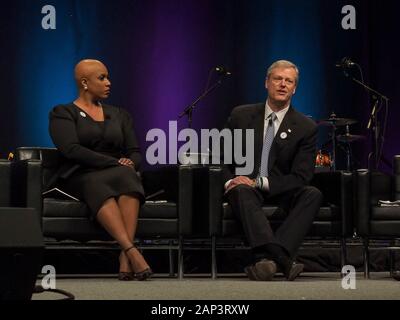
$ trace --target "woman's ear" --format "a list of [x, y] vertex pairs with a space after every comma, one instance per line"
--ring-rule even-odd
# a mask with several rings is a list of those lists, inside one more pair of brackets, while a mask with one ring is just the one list
[[86, 90], [88, 89], [87, 84], [87, 80], [86, 79], [82, 79], [81, 82], [83, 89]]

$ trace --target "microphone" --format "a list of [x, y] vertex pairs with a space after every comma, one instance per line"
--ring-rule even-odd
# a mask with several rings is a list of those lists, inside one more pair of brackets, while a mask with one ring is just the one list
[[220, 66], [216, 66], [218, 67], [215, 67], [215, 71], [219, 74], [229, 76], [233, 74], [225, 68]]
[[353, 62], [350, 58], [346, 57], [344, 57], [340, 62], [336, 63], [336, 65], [335, 66], [339, 68], [350, 68], [357, 64]]

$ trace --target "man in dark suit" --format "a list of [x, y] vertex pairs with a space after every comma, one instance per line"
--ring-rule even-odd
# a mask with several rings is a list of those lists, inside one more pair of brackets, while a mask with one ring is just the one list
[[[265, 85], [269, 95], [266, 103], [240, 106], [233, 109], [228, 122], [228, 129], [254, 129], [254, 170], [249, 176], [235, 176], [235, 164], [227, 168], [225, 175], [225, 182], [226, 197], [235, 215], [242, 225], [247, 239], [253, 251], [254, 263], [244, 269], [251, 280], [271, 280], [279, 268], [288, 280], [294, 280], [303, 270], [304, 265], [293, 262], [294, 257], [322, 203], [322, 196], [319, 190], [309, 185], [313, 175], [315, 165], [317, 130], [316, 124], [312, 120], [295, 110], [291, 105], [291, 98], [295, 93], [299, 77], [298, 68], [290, 61], [281, 60], [272, 64], [268, 70]], [[267, 218], [261, 208], [264, 203], [276, 203], [286, 215], [285, 220], [278, 230], [273, 231]]]

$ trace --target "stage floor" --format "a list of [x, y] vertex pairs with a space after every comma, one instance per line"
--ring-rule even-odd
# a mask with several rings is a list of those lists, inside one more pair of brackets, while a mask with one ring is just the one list
[[[341, 300], [400, 299], [400, 282], [393, 279], [386, 273], [371, 273], [371, 279], [366, 280], [361, 273], [357, 274], [356, 283], [356, 289], [346, 290], [342, 288], [342, 282], [339, 273], [303, 273], [299, 278], [292, 282], [284, 281], [283, 277], [279, 275], [270, 282], [263, 282], [249, 281], [246, 277], [238, 275], [224, 275], [213, 281], [206, 275], [190, 276], [180, 281], [175, 278], [170, 278], [164, 275], [157, 275], [149, 281], [143, 282], [136, 281], [122, 282], [109, 275], [100, 275], [92, 276], [86, 275], [58, 276], [56, 283], [57, 289], [65, 290], [73, 294], [77, 300], [278, 300], [282, 299], [297, 300]], [[55, 300], [63, 298], [59, 293], [45, 292], [38, 294], [34, 294], [31, 300]], [[41, 284], [41, 280], [37, 280], [37, 285]]]

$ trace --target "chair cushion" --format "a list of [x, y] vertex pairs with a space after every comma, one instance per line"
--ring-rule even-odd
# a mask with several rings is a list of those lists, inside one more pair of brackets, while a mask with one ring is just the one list
[[342, 217], [341, 216], [340, 208], [338, 206], [334, 205], [329, 205], [331, 206], [327, 206], [321, 207], [315, 219], [315, 221], [341, 221]]
[[[342, 222], [340, 221], [314, 221], [309, 230], [305, 238], [335, 238], [343, 236], [350, 236], [343, 233]], [[224, 237], [229, 236], [233, 237], [244, 236], [242, 227], [236, 220], [228, 219], [222, 221], [222, 236]], [[273, 230], [277, 230], [281, 224], [281, 221], [271, 221], [271, 226]], [[400, 231], [400, 228], [396, 229]]]
[[371, 209], [371, 220], [399, 220], [400, 222], [400, 207], [387, 207], [373, 206]]
[[[71, 200], [67, 200], [50, 198], [45, 198], [43, 208], [43, 217], [56, 217], [63, 218], [68, 217], [79, 218], [85, 218], [89, 216], [89, 209], [85, 203]], [[157, 202], [147, 201], [142, 207], [140, 211], [139, 218], [153, 219], [157, 218], [168, 219], [174, 219], [178, 218], [177, 207], [176, 203], [170, 202]]]
[[392, 220], [379, 220], [371, 221], [370, 224], [369, 236], [372, 237], [381, 237], [385, 239], [389, 239], [393, 237], [400, 237], [400, 220], [398, 219], [394, 221]]
[[[45, 236], [61, 240], [89, 241], [90, 240], [110, 240], [111, 238], [97, 223], [88, 219], [88, 208], [85, 203], [76, 201], [45, 198], [43, 212], [43, 231]], [[138, 227], [136, 235], [138, 238], [143, 237], [153, 237], [157, 236], [164, 237], [173, 237], [177, 235], [179, 231], [177, 207], [176, 203], [168, 202], [150, 202], [145, 203], [140, 210]]]
[[[281, 220], [285, 219], [286, 215], [284, 211], [279, 208], [275, 206], [264, 206], [263, 209], [264, 213], [268, 219], [275, 220]], [[226, 220], [235, 219], [235, 215], [232, 211], [231, 207], [228, 203], [224, 203], [223, 206], [223, 219]]]
[[170, 219], [174, 219], [178, 218], [177, 205], [176, 203], [172, 202], [156, 202], [146, 201], [146, 202], [142, 207], [140, 211], [139, 217], [148, 219], [155, 218]]
[[[341, 220], [340, 211], [338, 207], [334, 205], [330, 205], [332, 206], [321, 207], [319, 212], [315, 220], [320, 221], [337, 221]], [[263, 209], [265, 216], [271, 221], [283, 221], [287, 216], [286, 212], [280, 208], [276, 206], [264, 206]], [[223, 207], [223, 220], [236, 219], [229, 204], [224, 202]]]
[[79, 218], [77, 217], [83, 218], [87, 218], [89, 215], [89, 210], [86, 204], [82, 202], [78, 202], [73, 200], [68, 200], [49, 198], [45, 198], [43, 201], [43, 217], [57, 217], [61, 218], [70, 217]]
[[86, 217], [44, 217], [42, 222], [43, 226], [43, 234], [45, 237], [52, 238], [59, 240], [87, 241], [96, 240], [113, 240], [102, 227], [98, 223], [91, 221]]

